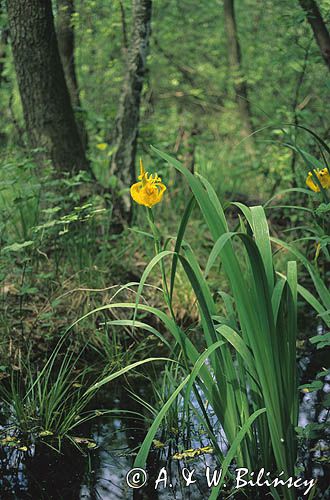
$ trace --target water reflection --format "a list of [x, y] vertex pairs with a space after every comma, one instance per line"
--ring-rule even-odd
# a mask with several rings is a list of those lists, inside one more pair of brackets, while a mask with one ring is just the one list
[[[5, 448], [0, 449], [0, 498], [4, 500], [45, 500], [156, 500], [198, 500], [209, 497], [204, 471], [207, 465], [213, 470], [216, 466], [213, 455], [206, 455], [195, 460], [189, 467], [197, 469], [194, 478], [198, 480], [188, 488], [184, 486], [180, 461], [169, 460], [174, 449], [154, 450], [149, 456], [147, 466], [149, 481], [142, 489], [132, 490], [126, 483], [126, 475], [132, 466], [137, 451], [147, 431], [145, 420], [140, 416], [131, 414], [125, 417], [121, 413], [115, 418], [96, 421], [82, 429], [83, 436], [92, 436], [97, 444], [98, 448], [83, 455], [72, 446], [64, 446], [59, 455], [45, 445], [38, 445], [27, 453]], [[316, 392], [304, 394], [301, 402], [299, 424], [302, 428], [311, 422], [326, 420], [328, 416], [327, 410], [318, 408], [318, 397]], [[103, 405], [141, 414], [141, 406], [133, 398], [128, 396], [125, 389]], [[320, 484], [326, 488], [325, 469], [320, 465], [312, 464], [310, 451], [307, 447], [301, 458], [308, 477], [320, 477]], [[190, 441], [178, 447], [182, 449], [187, 444], [191, 447], [210, 444], [202, 441], [197, 431], [198, 425], [196, 419], [191, 426], [196, 428], [190, 434]], [[168, 475], [167, 487], [162, 483], [157, 492], [154, 488], [156, 478], [162, 466], [166, 468]], [[302, 358], [300, 365], [303, 379], [307, 379], [310, 366], [309, 358]], [[322, 445], [324, 449], [328, 444], [317, 439], [313, 459], [322, 455]], [[328, 377], [323, 390], [329, 392], [330, 386]], [[209, 413], [212, 425], [216, 425], [213, 415]]]

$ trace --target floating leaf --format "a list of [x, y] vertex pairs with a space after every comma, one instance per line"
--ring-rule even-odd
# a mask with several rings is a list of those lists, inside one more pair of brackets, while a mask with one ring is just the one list
[[39, 437], [44, 437], [53, 435], [53, 432], [48, 430], [44, 430], [39, 433]]
[[9, 435], [7, 436], [1, 440], [1, 444], [6, 444], [11, 442], [15, 442], [16, 443], [20, 441], [14, 436], [11, 436]]
[[154, 439], [153, 442], [155, 448], [160, 449], [165, 447], [165, 444], [160, 441], [156, 439]]
[[188, 458], [193, 458], [199, 456], [203, 454], [210, 454], [214, 452], [214, 450], [211, 446], [207, 446], [205, 447], [185, 450], [181, 452], [174, 454], [172, 458], [178, 460], [180, 460]]
[[87, 446], [88, 449], [93, 449], [97, 447], [97, 444], [93, 440], [89, 438], [79, 437], [73, 437], [74, 442], [80, 445], [84, 445]]

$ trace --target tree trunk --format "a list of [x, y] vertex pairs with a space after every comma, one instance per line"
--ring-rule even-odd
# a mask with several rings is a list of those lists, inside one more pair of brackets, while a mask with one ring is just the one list
[[[139, 120], [141, 95], [146, 69], [146, 63], [148, 48], [148, 44], [151, 27], [152, 0], [133, 0], [133, 27], [128, 52], [127, 68], [116, 120], [116, 127], [114, 139], [115, 151], [112, 157], [110, 165], [110, 172], [117, 177], [117, 190], [128, 188], [135, 178], [135, 161]], [[114, 217], [122, 223], [131, 221], [131, 200], [128, 192], [115, 201], [115, 209]]]
[[330, 70], [330, 35], [317, 4], [314, 0], [299, 0], [300, 4], [305, 11], [307, 15], [307, 19], [311, 26], [314, 34], [315, 39], [320, 49], [323, 58], [329, 70]]
[[8, 16], [13, 55], [28, 137], [31, 146], [43, 151], [42, 156], [51, 158], [56, 169], [73, 172], [86, 168], [88, 164], [73, 112], [59, 53], [53, 18], [51, 0], [7, 0]]
[[3, 75], [5, 65], [6, 53], [6, 49], [8, 42], [8, 38], [9, 32], [7, 27], [4, 23], [3, 14], [3, 6], [1, 0], [0, 1], [0, 86], [5, 79]]
[[186, 130], [183, 137], [183, 141], [185, 148], [185, 152], [183, 164], [193, 173], [195, 172], [196, 154], [196, 136], [200, 135], [201, 131], [199, 128], [197, 123], [195, 122], [191, 130]]
[[74, 53], [75, 45], [75, 35], [73, 25], [73, 15], [75, 11], [74, 6], [74, 0], [57, 0], [57, 6], [58, 10], [57, 17], [57, 35], [59, 51], [70, 96], [72, 105], [74, 109], [84, 147], [87, 145], [87, 135], [82, 114], [81, 104], [78, 84], [75, 67], [75, 57]]
[[229, 64], [234, 82], [234, 86], [239, 113], [241, 120], [242, 135], [249, 138], [245, 140], [246, 151], [250, 155], [254, 155], [254, 149], [253, 140], [250, 136], [253, 131], [250, 108], [248, 98], [248, 89], [241, 63], [241, 51], [238, 36], [237, 29], [234, 6], [234, 0], [224, 0], [224, 14], [225, 26], [227, 37]]

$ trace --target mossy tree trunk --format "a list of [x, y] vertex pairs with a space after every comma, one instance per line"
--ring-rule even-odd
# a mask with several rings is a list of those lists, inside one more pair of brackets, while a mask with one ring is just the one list
[[326, 25], [322, 17], [321, 13], [317, 4], [314, 0], [299, 0], [300, 4], [306, 13], [308, 21], [313, 29], [314, 37], [320, 49], [323, 58], [329, 70], [330, 70], [330, 35]]
[[0, 86], [5, 79], [4, 74], [3, 76], [4, 70], [7, 51], [7, 47], [9, 31], [4, 18], [4, 11], [2, 2], [0, 1]]
[[251, 120], [251, 112], [248, 97], [248, 88], [242, 65], [241, 49], [239, 41], [235, 12], [234, 0], [224, 0], [224, 14], [225, 28], [227, 37], [228, 55], [229, 64], [234, 87], [241, 124], [242, 135], [246, 138], [245, 142], [246, 152], [250, 155], [254, 155], [254, 146], [252, 137], [250, 137], [253, 131]]
[[[151, 20], [152, 4], [151, 0], [133, 0], [133, 23], [131, 37], [128, 49], [127, 66], [123, 87], [116, 120], [116, 125], [114, 139], [115, 150], [110, 163], [110, 170], [111, 174], [116, 176], [117, 180], [117, 192], [123, 188], [128, 188], [135, 178], [135, 162], [140, 110], [141, 95], [146, 71], [146, 62], [148, 51], [148, 46], [151, 27]], [[128, 192], [114, 201], [115, 210], [114, 217], [119, 221], [119, 225], [123, 224], [131, 219], [131, 200]]]
[[50, 158], [58, 171], [68, 171], [73, 173], [80, 169], [88, 168], [88, 163], [75, 119], [60, 57], [54, 24], [51, 0], [7, 0], [7, 7], [11, 42], [17, 78], [28, 136], [31, 147], [43, 150], [41, 157]]

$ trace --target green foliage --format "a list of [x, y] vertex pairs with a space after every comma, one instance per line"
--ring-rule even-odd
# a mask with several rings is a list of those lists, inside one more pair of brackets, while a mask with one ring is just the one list
[[[216, 414], [225, 432], [231, 450], [228, 455], [226, 467], [234, 457], [237, 463], [256, 468], [257, 463], [269, 470], [285, 471], [287, 476], [293, 475], [297, 450], [297, 439], [295, 433], [298, 415], [298, 386], [296, 368], [297, 315], [297, 296], [298, 290], [296, 262], [288, 262], [286, 276], [275, 273], [271, 244], [266, 218], [262, 207], [249, 208], [237, 203], [246, 218], [246, 224], [241, 223], [238, 231], [230, 231], [220, 202], [210, 184], [204, 178], [197, 179], [176, 160], [154, 148], [156, 153], [175, 167], [187, 179], [214, 241], [214, 245], [203, 273], [188, 243], [183, 239], [192, 210], [191, 201], [183, 217], [177, 237], [175, 252], [160, 249], [158, 231], [151, 216], [150, 221], [156, 243], [156, 255], [147, 266], [142, 276], [137, 294], [135, 316], [138, 311], [149, 310], [165, 323], [182, 350], [184, 379], [165, 403], [151, 426], [135, 461], [136, 466], [143, 467], [156, 432], [173, 403], [186, 385], [185, 402], [186, 409], [190, 401], [190, 393], [196, 381]], [[198, 302], [205, 351], [201, 356], [187, 334], [176, 322], [171, 300], [178, 261], [182, 265]], [[227, 317], [223, 318], [217, 315], [217, 307], [205, 277], [220, 255], [234, 305], [227, 312]], [[164, 297], [172, 319], [165, 317], [159, 309], [143, 306], [139, 303], [144, 285], [158, 263], [162, 269]], [[303, 262], [307, 266], [322, 297], [326, 300], [324, 286], [304, 257]], [[234, 238], [241, 240], [245, 251], [239, 258], [232, 242]], [[172, 256], [172, 266], [169, 272], [164, 261]], [[292, 498], [291, 491], [282, 491], [286, 498]], [[111, 308], [132, 307], [114, 303]], [[218, 442], [210, 428], [212, 442]], [[267, 415], [254, 421], [265, 410]], [[172, 278], [168, 288], [166, 275]], [[205, 416], [205, 410], [201, 402], [201, 411]], [[236, 353], [233, 359], [231, 345]], [[292, 250], [294, 254], [299, 256], [299, 252]], [[204, 364], [208, 357], [209, 365]]]
[[[250, 164], [251, 172], [246, 176], [246, 160], [241, 131], [241, 120], [238, 113], [229, 70], [222, 4], [210, 4], [206, 2], [178, 2], [171, 0], [166, 6], [156, 3], [153, 7], [152, 31], [148, 69], [142, 101], [139, 140], [139, 153], [147, 154], [146, 147], [151, 143], [169, 151], [175, 151], [180, 159], [188, 162], [189, 152], [194, 151], [196, 169], [207, 177], [210, 171], [219, 173], [216, 190], [249, 192], [259, 198], [279, 186], [284, 188], [297, 178], [299, 184], [303, 181], [302, 162], [294, 160], [289, 151], [281, 150], [268, 141], [281, 139], [282, 132], [278, 129], [262, 131], [255, 135], [256, 158]], [[291, 123], [312, 123], [319, 135], [327, 137], [328, 131], [324, 117], [329, 113], [327, 71], [305, 16], [298, 2], [244, 0], [235, 4], [243, 67], [248, 88], [254, 127], [259, 131], [270, 124]], [[72, 22], [75, 32], [75, 60], [82, 104], [82, 113], [90, 136], [89, 153], [97, 180], [108, 189], [112, 184], [107, 167], [112, 151], [111, 142], [114, 135], [115, 120], [120, 96], [127, 52], [124, 44], [125, 36], [130, 39], [132, 15], [131, 2], [84, 1], [76, 0]], [[4, 121], [4, 144], [9, 145], [8, 156], [13, 156], [18, 143], [24, 146], [23, 121], [10, 50], [7, 45], [4, 72], [5, 80], [0, 84], [2, 121]], [[325, 20], [329, 18], [329, 4], [324, 0], [319, 4]], [[291, 132], [293, 144], [300, 139], [302, 133], [297, 129]], [[306, 149], [313, 149], [312, 141], [307, 139]], [[6, 25], [6, 14], [2, 12], [2, 22]], [[98, 144], [108, 144], [104, 150], [98, 148]], [[162, 168], [156, 155], [151, 158]]]
[[64, 354], [61, 353], [66, 335], [60, 341], [40, 371], [36, 372], [29, 359], [24, 367], [23, 373], [12, 373], [9, 381], [2, 381], [0, 385], [0, 392], [3, 403], [1, 410], [2, 415], [9, 420], [1, 433], [16, 436], [15, 441], [21, 436], [29, 445], [37, 440], [51, 437], [50, 445], [54, 446], [53, 439], [57, 440], [60, 449], [61, 441], [65, 438], [77, 443], [72, 433], [79, 429], [83, 423], [98, 417], [116, 412], [116, 410], [90, 410], [91, 402], [100, 388], [133, 369], [148, 362], [160, 360], [164, 361], [164, 358], [150, 358], [127, 365], [123, 368], [114, 371], [109, 364], [93, 382], [90, 377], [92, 372], [90, 368], [79, 367], [83, 350], [77, 353], [74, 348], [67, 348]]
[[[157, 359], [162, 359], [161, 381], [153, 382], [153, 401], [136, 398], [147, 410], [147, 421], [152, 424], [136, 458], [136, 465], [143, 466], [159, 428], [165, 440], [194, 415], [206, 431], [225, 473], [233, 461], [256, 471], [257, 465], [293, 474], [299, 445], [324, 437], [325, 423], [311, 423], [303, 429], [297, 426], [299, 391], [323, 393], [325, 371], [301, 384], [296, 373], [297, 320], [303, 322], [309, 306], [316, 314], [311, 320], [330, 326], [329, 276], [329, 192], [314, 193], [306, 188], [304, 179], [311, 169], [329, 166], [328, 72], [299, 1], [243, 0], [234, 4], [242, 55], [242, 67], [251, 109], [254, 155], [247, 156], [234, 84], [238, 74], [230, 74], [222, 2], [154, 2], [148, 68], [143, 88], [137, 153], [165, 178], [168, 189], [161, 205], [153, 212], [134, 211], [133, 226], [119, 235], [112, 233], [112, 192], [117, 191], [117, 177], [110, 175], [109, 165], [127, 57], [126, 39], [131, 37], [132, 1], [75, 0], [75, 62], [82, 106], [75, 115], [83, 117], [89, 137], [88, 154], [95, 179], [83, 171], [73, 176], [55, 172], [48, 162], [39, 163], [40, 150], [29, 150], [10, 46], [3, 36], [7, 23], [5, 9], [0, 10], [0, 272], [1, 286], [0, 391], [8, 420], [1, 445], [17, 447], [42, 438], [52, 446], [54, 437], [72, 439], [79, 426], [99, 413], [90, 409], [97, 391], [121, 375]], [[71, 349], [64, 354], [57, 348], [50, 354], [58, 336], [73, 322], [75, 337]], [[225, 455], [218, 442], [218, 430], [210, 422], [206, 399], [226, 435], [228, 450]], [[329, 347], [329, 333], [310, 337], [312, 356]], [[327, 23], [330, 10], [329, 0], [318, 1], [322, 14]], [[163, 350], [175, 361], [164, 365], [166, 359], [152, 357]], [[91, 371], [84, 368], [92, 356], [99, 363]], [[148, 144], [173, 153], [181, 163]], [[320, 398], [323, 408], [329, 409], [329, 397]], [[155, 238], [156, 255], [153, 257], [150, 239]], [[178, 230], [176, 214], [183, 213]], [[162, 289], [164, 303], [160, 303], [158, 292]], [[164, 160], [176, 168], [166, 169]]]

